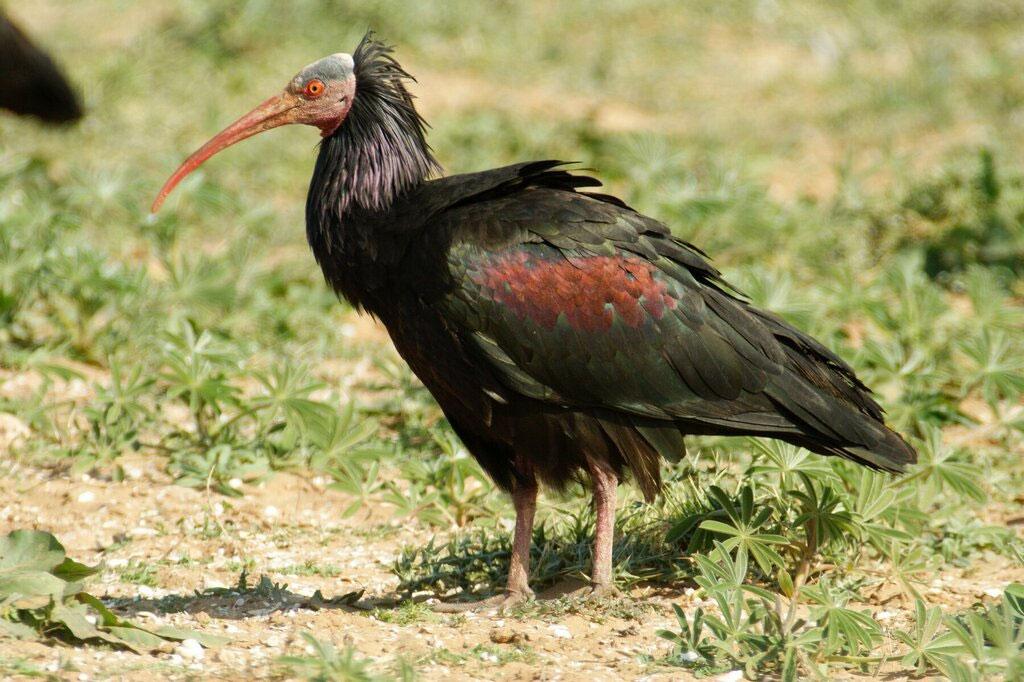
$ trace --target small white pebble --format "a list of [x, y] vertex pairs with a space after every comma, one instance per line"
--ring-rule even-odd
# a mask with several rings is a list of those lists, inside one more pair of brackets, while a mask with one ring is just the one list
[[189, 638], [182, 641], [175, 649], [175, 653], [186, 659], [194, 661], [201, 660], [205, 657], [205, 652], [201, 644], [195, 639]]
[[95, 625], [97, 622], [97, 618], [95, 615], [91, 614], [87, 614], [86, 613], [85, 618], [90, 624]]
[[565, 639], [571, 639], [572, 635], [568, 628], [563, 625], [553, 624], [548, 627], [554, 637]]
[[122, 558], [112, 558], [105, 561], [108, 568], [118, 568], [123, 567], [128, 565], [128, 559]]
[[84, 673], [79, 673], [77, 676], [77, 680], [79, 680], [79, 682], [86, 682], [90, 679], [89, 675], [83, 672]]
[[734, 670], [718, 676], [714, 678], [715, 682], [739, 682], [743, 677], [743, 672], [740, 670]]
[[1003, 589], [998, 587], [990, 587], [983, 590], [984, 594], [990, 597], [997, 598], [1003, 595]]
[[224, 505], [220, 502], [216, 502], [213, 506], [213, 514], [216, 516], [221, 516], [224, 512]]
[[88, 491], [84, 491], [78, 495], [77, 500], [80, 503], [89, 503], [93, 502], [96, 498], [95, 492], [87, 490]]
[[140, 585], [137, 589], [138, 595], [145, 599], [151, 599], [156, 597], [156, 594], [153, 588], [145, 585]]
[[141, 478], [143, 474], [142, 470], [136, 467], [129, 467], [126, 471], [126, 475], [131, 479], [137, 479]]
[[686, 662], [694, 662], [700, 658], [699, 654], [693, 651], [687, 651], [679, 655], [680, 659]]
[[228, 482], [228, 486], [236, 490], [241, 489], [243, 485], [243, 481], [239, 478], [235, 477], [236, 478], [231, 478]]
[[881, 610], [874, 615], [877, 620], [887, 620], [893, 618], [896, 614], [895, 612], [887, 610]]
[[280, 515], [280, 511], [273, 505], [269, 505], [264, 509], [263, 513], [266, 518], [275, 518]]

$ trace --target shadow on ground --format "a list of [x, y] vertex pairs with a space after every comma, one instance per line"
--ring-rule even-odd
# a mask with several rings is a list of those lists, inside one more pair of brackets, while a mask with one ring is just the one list
[[113, 599], [106, 604], [113, 610], [126, 617], [147, 613], [161, 614], [180, 613], [205, 613], [213, 618], [236, 620], [296, 609], [320, 610], [325, 609], [339, 609], [351, 612], [371, 610], [395, 605], [394, 600], [363, 600], [363, 591], [350, 592], [334, 597], [324, 597], [318, 589], [311, 597], [289, 591], [286, 585], [272, 582], [267, 576], [262, 576], [255, 585], [249, 586], [244, 572], [235, 588], [211, 588], [188, 595], [174, 594], [155, 599], [147, 599], [138, 597]]

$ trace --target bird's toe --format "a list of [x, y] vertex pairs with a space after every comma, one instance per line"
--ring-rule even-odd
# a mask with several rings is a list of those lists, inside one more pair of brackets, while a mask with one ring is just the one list
[[532, 591], [510, 591], [484, 600], [473, 602], [443, 602], [432, 605], [433, 610], [438, 613], [455, 613], [478, 612], [495, 610], [499, 613], [505, 613], [517, 606], [532, 600], [534, 596]]
[[565, 595], [571, 598], [590, 599], [614, 599], [623, 597], [624, 595], [614, 584], [608, 583], [602, 583], [585, 586], [568, 593]]

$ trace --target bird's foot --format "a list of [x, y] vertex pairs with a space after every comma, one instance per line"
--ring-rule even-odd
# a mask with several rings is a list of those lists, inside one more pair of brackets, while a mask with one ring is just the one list
[[594, 599], [616, 599], [625, 596], [622, 592], [611, 583], [600, 583], [579, 588], [564, 595], [571, 598]]
[[533, 599], [535, 594], [530, 589], [525, 590], [509, 591], [490, 598], [474, 602], [443, 602], [432, 605], [433, 610], [438, 613], [461, 613], [495, 610], [500, 614], [506, 613], [515, 607]]

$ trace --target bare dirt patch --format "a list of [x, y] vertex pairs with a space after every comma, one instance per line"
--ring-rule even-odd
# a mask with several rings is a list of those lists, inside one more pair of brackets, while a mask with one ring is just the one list
[[[15, 661], [71, 679], [151, 679], [154, 674], [172, 678], [246, 679], [287, 675], [275, 661], [282, 655], [306, 653], [302, 631], [339, 645], [350, 644], [383, 667], [400, 657], [414, 664], [422, 679], [531, 679], [549, 680], [690, 679], [685, 671], [651, 663], [669, 653], [668, 643], [656, 637], [657, 629], [672, 627], [671, 603], [678, 603], [691, 612], [701, 601], [685, 586], [633, 589], [622, 604], [539, 607], [518, 618], [489, 613], [448, 616], [397, 604], [397, 579], [390, 570], [401, 545], [423, 543], [434, 531], [417, 523], [393, 524], [386, 510], [371, 508], [351, 519], [341, 519], [350, 498], [323, 487], [321, 480], [281, 473], [235, 500], [173, 485], [154, 458], [126, 460], [127, 479], [122, 482], [55, 476], [47, 470], [22, 467], [0, 481], [0, 529], [35, 528], [51, 530], [77, 560], [106, 566], [93, 590], [119, 613], [144, 625], [186, 627], [229, 638], [225, 646], [198, 654], [177, 644], [143, 656], [106, 648], [0, 641], [0, 660]], [[948, 567], [924, 586], [930, 600], [952, 611], [997, 598], [999, 586], [1024, 578], [1024, 571], [997, 559], [966, 571]], [[903, 627], [911, 620], [910, 603], [898, 587], [883, 582], [868, 592], [871, 610], [885, 627]], [[250, 588], [265, 579], [255, 590], [235, 590], [244, 567]]]
[[[102, 648], [0, 641], [0, 660], [22, 660], [44, 671], [60, 670], [91, 678], [151, 679], [154, 672], [170, 677], [262, 678], [281, 673], [274, 660], [284, 654], [304, 654], [303, 631], [339, 645], [352, 644], [362, 656], [386, 661], [400, 656], [414, 663], [423, 679], [518, 679], [613, 680], [647, 675], [652, 679], [681, 679], [679, 670], [650, 668], [640, 657], [663, 657], [669, 645], [655, 637], [656, 628], [670, 626], [670, 602], [683, 593], [630, 595], [651, 605], [642, 623], [597, 609], [516, 619], [492, 614], [441, 616], [419, 609], [411, 616], [395, 607], [397, 579], [389, 570], [401, 545], [424, 541], [432, 531], [414, 524], [393, 525], [381, 509], [341, 521], [342, 511], [352, 500], [313, 481], [283, 473], [235, 500], [173, 485], [151, 458], [125, 462], [129, 477], [123, 482], [57, 477], [42, 469], [23, 468], [0, 480], [0, 529], [37, 528], [52, 531], [75, 558], [91, 564], [103, 562], [105, 569], [93, 590], [121, 614], [145, 625], [175, 625], [227, 637], [230, 643], [197, 659], [177, 645], [143, 656]], [[280, 589], [232, 594], [244, 567], [252, 586], [264, 575]], [[339, 605], [330, 599], [362, 592], [360, 600]]]

